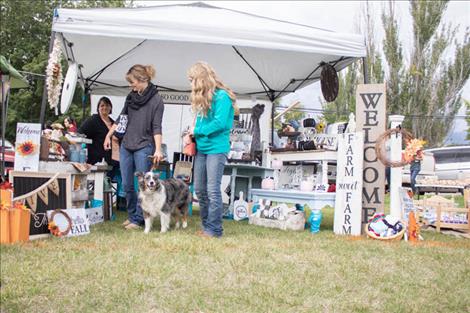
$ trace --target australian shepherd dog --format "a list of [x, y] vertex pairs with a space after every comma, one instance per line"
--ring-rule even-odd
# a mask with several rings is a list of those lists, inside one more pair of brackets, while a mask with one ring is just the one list
[[138, 178], [139, 192], [138, 196], [143, 213], [145, 224], [145, 233], [150, 233], [155, 216], [160, 215], [161, 233], [167, 232], [170, 228], [171, 215], [175, 217], [175, 228], [177, 229], [181, 227], [186, 228], [187, 224], [188, 207], [192, 200], [192, 196], [189, 190], [188, 185], [181, 180], [172, 178], [165, 180], [159, 180], [159, 174], [151, 171], [146, 173], [138, 172], [135, 174]]

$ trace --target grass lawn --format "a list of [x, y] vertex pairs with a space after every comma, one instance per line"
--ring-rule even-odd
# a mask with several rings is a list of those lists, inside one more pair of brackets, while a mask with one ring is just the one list
[[67, 239], [54, 238], [1, 247], [1, 312], [423, 312], [470, 312], [470, 240], [460, 239], [431, 232], [423, 232], [425, 241], [416, 245], [406, 242], [386, 243], [359, 237], [340, 237], [333, 234], [333, 209], [325, 209], [320, 234], [312, 235], [308, 231], [298, 232], [284, 231], [253, 226], [245, 222], [224, 221], [225, 235], [222, 239], [202, 239], [194, 235], [200, 221], [196, 213], [190, 220], [189, 229], [161, 234], [154, 230], [160, 226], [156, 222], [153, 233], [146, 235], [141, 231], [125, 231], [121, 225], [126, 215], [119, 211], [117, 220], [93, 226], [91, 235]]

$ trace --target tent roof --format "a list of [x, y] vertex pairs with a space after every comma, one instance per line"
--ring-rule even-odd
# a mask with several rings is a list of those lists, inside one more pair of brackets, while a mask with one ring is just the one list
[[82, 65], [81, 70], [83, 78], [94, 93], [103, 92], [114, 94], [121, 88], [121, 93], [127, 93], [125, 74], [133, 64], [153, 64], [157, 72], [155, 83], [163, 89], [184, 91], [190, 88], [186, 73], [189, 67], [197, 61], [202, 60], [212, 65], [222, 80], [238, 94], [253, 94], [263, 97], [268, 90], [277, 97], [318, 80], [322, 62], [332, 63], [338, 71], [366, 53], [364, 42], [360, 35], [338, 33], [326, 30], [207, 5], [202, 3], [184, 4], [138, 8], [100, 9], [58, 9], [53, 24], [53, 31], [61, 34], [68, 57]]
[[7, 60], [3, 55], [0, 55], [0, 72], [4, 75], [9, 75], [10, 77], [10, 88], [25, 88], [29, 86], [29, 84], [25, 79]]

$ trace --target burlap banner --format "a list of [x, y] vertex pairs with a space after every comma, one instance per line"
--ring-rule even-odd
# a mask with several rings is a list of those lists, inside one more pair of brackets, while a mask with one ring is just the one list
[[49, 189], [46, 187], [44, 187], [44, 188], [38, 191], [38, 194], [42, 201], [47, 205], [48, 205], [48, 193]]
[[60, 188], [59, 186], [58, 179], [54, 179], [48, 186], [49, 190], [50, 190], [57, 196], [59, 196], [60, 192]]
[[13, 201], [19, 201], [24, 203], [25, 199], [32, 211], [36, 213], [37, 203], [37, 197], [38, 195], [45, 204], [48, 205], [48, 190], [50, 190], [59, 197], [60, 190], [57, 177], [60, 175], [57, 173], [45, 183], [34, 190], [24, 195], [14, 198]]
[[33, 212], [36, 212], [37, 206], [37, 193], [35, 193], [25, 199]]

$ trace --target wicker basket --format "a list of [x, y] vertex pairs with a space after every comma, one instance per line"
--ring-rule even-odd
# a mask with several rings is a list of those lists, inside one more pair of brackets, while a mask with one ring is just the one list
[[[365, 230], [367, 234], [368, 237], [373, 239], [385, 241], [390, 241], [388, 242], [395, 241], [400, 241], [403, 237], [404, 234], [406, 230], [406, 227], [402, 227], [404, 228], [398, 233], [392, 236], [388, 237], [381, 237], [376, 235], [368, 230], [369, 226], [369, 222], [366, 226]], [[402, 225], [405, 225], [403, 222]]]

